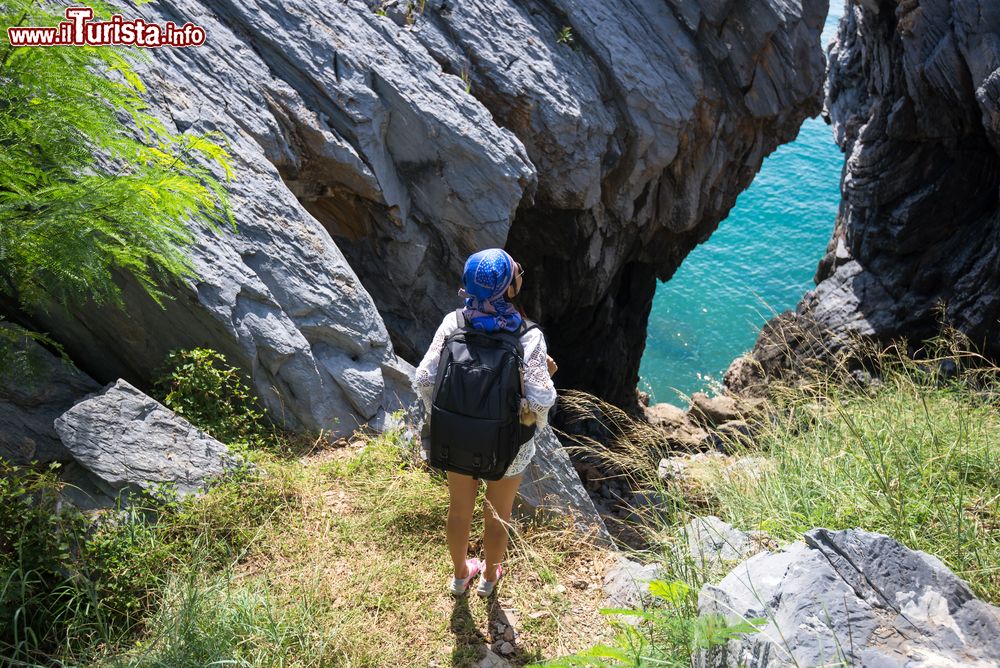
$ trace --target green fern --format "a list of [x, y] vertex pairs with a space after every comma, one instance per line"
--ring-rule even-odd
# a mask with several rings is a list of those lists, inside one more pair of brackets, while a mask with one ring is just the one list
[[[120, 289], [113, 279], [116, 269], [130, 273], [159, 304], [165, 296], [161, 282], [170, 277], [194, 277], [193, 267], [185, 249], [194, 241], [189, 224], [201, 221], [217, 232], [220, 222], [236, 228], [225, 190], [210, 169], [213, 164], [222, 169], [226, 182], [234, 177], [218, 134], [172, 134], [147, 109], [142, 97], [145, 89], [129, 61], [149, 58], [142, 50], [113, 47], [10, 47], [5, 28], [14, 25], [53, 26], [63, 19], [62, 5], [12, 0], [0, 6], [0, 291], [29, 311], [51, 301], [68, 306], [88, 301], [121, 303]], [[89, 2], [98, 17], [107, 18], [112, 10], [107, 4]]]

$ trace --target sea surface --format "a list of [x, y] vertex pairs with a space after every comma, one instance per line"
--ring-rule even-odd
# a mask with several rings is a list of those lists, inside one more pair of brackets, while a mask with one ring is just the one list
[[[821, 118], [806, 120], [795, 142], [781, 146], [767, 158], [751, 186], [741, 195], [732, 211], [706, 243], [693, 250], [671, 280], [658, 286], [649, 320], [646, 346], [640, 369], [640, 388], [650, 393], [654, 401], [686, 405], [686, 397], [695, 392], [716, 390], [729, 363], [753, 345], [762, 324], [773, 315], [794, 307], [804, 292], [813, 287], [812, 277], [831, 235], [839, 202], [839, 180], [844, 157], [833, 140], [831, 129]], [[837, 0], [833, 0], [822, 38], [824, 47], [832, 40], [843, 8]]]

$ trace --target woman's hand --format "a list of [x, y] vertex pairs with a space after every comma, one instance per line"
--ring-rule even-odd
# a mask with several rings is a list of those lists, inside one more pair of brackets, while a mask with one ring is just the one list
[[558, 366], [555, 361], [552, 357], [547, 355], [546, 360], [548, 371], [550, 377], [554, 375], [558, 369]]

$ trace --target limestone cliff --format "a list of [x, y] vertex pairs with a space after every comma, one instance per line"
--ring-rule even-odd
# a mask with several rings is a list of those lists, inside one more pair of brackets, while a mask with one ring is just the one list
[[162, 311], [123, 276], [127, 311], [91, 308], [38, 314], [27, 323], [53, 333], [83, 370], [102, 383], [121, 376], [142, 388], [173, 347], [204, 345], [218, 349], [249, 372], [270, 409], [292, 423], [347, 432], [360, 423], [376, 424], [409, 396], [408, 366], [421, 355], [442, 313], [457, 306], [456, 290], [464, 257], [477, 248], [506, 245], [527, 267], [526, 308], [545, 328], [563, 385], [588, 389], [622, 405], [632, 404], [655, 279], [668, 279], [692, 247], [708, 237], [776, 145], [793, 139], [803, 118], [817, 112], [824, 64], [818, 40], [828, 0], [651, 0], [600, 2], [589, 0], [429, 0], [425, 2], [166, 0], [121, 11], [153, 21], [196, 22], [208, 31], [203, 47], [152, 49], [150, 63], [139, 66], [156, 113], [179, 131], [219, 130], [228, 137], [237, 178], [230, 188], [240, 232], [219, 237], [199, 230], [194, 254], [201, 281], [169, 288], [176, 298]]
[[935, 334], [941, 317], [968, 335], [976, 346], [993, 355], [1000, 353], [1000, 45], [1000, 5], [992, 0], [867, 0], [849, 3], [832, 47], [825, 102], [837, 141], [845, 154], [841, 204], [831, 244], [816, 273], [817, 288], [805, 295], [794, 316], [786, 315], [766, 329], [754, 353], [769, 366], [780, 362], [768, 343], [783, 325], [802, 326], [827, 345], [838, 346], [846, 334], [853, 333], [885, 339], [906, 335], [914, 344]]
[[[625, 407], [633, 405], [649, 310], [657, 279], [668, 280], [689, 251], [710, 235], [757, 172], [764, 157], [780, 144], [794, 138], [804, 117], [819, 112], [818, 89], [825, 69], [818, 38], [828, 6], [825, 0], [742, 2], [650, 0], [633, 3], [565, 1], [454, 2], [429, 0], [410, 31], [444, 69], [466, 80], [470, 94], [489, 111], [494, 123], [514, 134], [527, 156], [533, 177], [514, 210], [506, 237], [497, 237], [526, 267], [525, 307], [543, 325], [552, 354], [561, 361], [559, 385], [587, 390]], [[382, 243], [368, 237], [344, 252], [387, 274], [400, 259], [391, 249], [420, 257], [418, 285], [427, 284], [426, 296], [414, 303], [413, 292], [380, 284], [381, 276], [360, 270], [403, 356], [416, 356], [428, 342], [433, 325], [420, 314], [452, 308], [462, 261], [471, 247], [459, 245], [458, 252], [394, 247], [392, 233]], [[434, 209], [423, 210], [416, 223], [424, 229], [440, 228]]]

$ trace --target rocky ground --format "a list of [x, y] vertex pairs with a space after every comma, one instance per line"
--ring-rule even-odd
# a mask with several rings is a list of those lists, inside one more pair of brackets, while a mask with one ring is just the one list
[[[638, 549], [647, 547], [645, 538], [633, 528], [634, 523], [664, 503], [663, 495], [651, 490], [651, 481], [635, 474], [635, 468], [648, 466], [640, 460], [662, 453], [665, 457], [652, 467], [662, 482], [683, 476], [690, 462], [725, 459], [730, 466], [742, 466], [748, 463], [740, 458], [727, 458], [726, 451], [751, 442], [757, 421], [766, 418], [767, 402], [761, 398], [723, 394], [710, 397], [705, 392], [694, 393], [687, 410], [668, 403], [648, 405], [648, 397], [640, 396], [643, 422], [638, 422], [623, 415], [621, 419], [627, 428], [599, 444], [591, 440], [592, 447], [574, 453], [574, 466], [595, 507], [614, 537]], [[617, 462], [614, 454], [598, 454], [616, 449], [623, 450]], [[634, 449], [640, 444], [645, 453], [636, 458]], [[577, 436], [569, 435], [568, 442], [579, 440]]]

